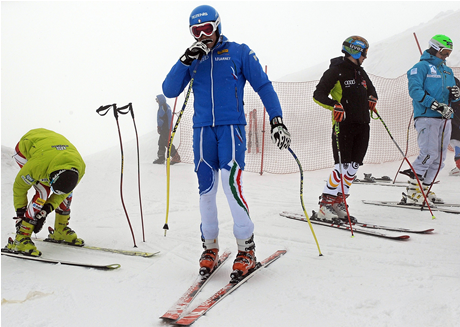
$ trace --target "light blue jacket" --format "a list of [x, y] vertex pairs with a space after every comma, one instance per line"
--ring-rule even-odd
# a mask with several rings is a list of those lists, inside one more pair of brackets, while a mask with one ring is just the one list
[[[282, 109], [277, 95], [270, 81], [264, 71], [255, 53], [246, 45], [228, 41], [225, 36], [221, 36], [217, 44], [208, 55], [204, 56], [197, 68], [193, 83], [194, 103], [194, 114], [193, 119], [194, 127], [240, 124], [246, 125], [243, 103], [245, 82], [249, 81], [254, 91], [258, 93], [271, 119], [277, 116], [282, 117]], [[179, 59], [169, 73], [163, 83], [163, 93], [166, 97], [171, 98], [179, 96], [190, 81], [193, 70], [196, 64], [196, 60], [189, 66], [184, 65]]]
[[421, 117], [426, 117], [441, 118], [442, 116], [439, 112], [429, 109], [434, 100], [445, 104], [450, 105], [450, 93], [447, 87], [451, 87], [456, 85], [452, 69], [447, 66], [445, 61], [424, 51], [419, 62], [412, 67], [407, 73], [409, 89], [409, 94], [413, 101], [414, 118]]

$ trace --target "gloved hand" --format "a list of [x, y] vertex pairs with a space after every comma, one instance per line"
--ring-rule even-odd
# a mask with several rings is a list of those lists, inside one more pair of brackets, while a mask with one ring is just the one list
[[39, 212], [35, 214], [34, 219], [34, 232], [37, 233], [41, 230], [46, 220], [47, 215], [53, 211], [54, 210], [53, 206], [48, 203], [46, 203]]
[[157, 130], [158, 134], [161, 134], [161, 129], [158, 125]]
[[369, 110], [373, 111], [373, 112], [377, 113], [376, 107], [377, 101], [377, 97], [376, 99], [373, 95], [369, 96], [368, 100], [369, 104]]
[[431, 105], [431, 109], [440, 113], [443, 117], [443, 118], [448, 119], [450, 118], [453, 112], [453, 109], [447, 105], [443, 103], [438, 103], [435, 99]]
[[345, 112], [341, 104], [339, 103], [337, 104], [335, 104], [334, 107], [333, 116], [334, 114], [334, 120], [338, 122], [343, 122], [341, 121], [345, 120], [346, 116]]
[[452, 98], [452, 100], [456, 100], [460, 98], [460, 88], [456, 85], [452, 87], [448, 87], [449, 90]]
[[282, 118], [278, 116], [279, 117], [275, 117], [270, 121], [271, 129], [271, 136], [272, 140], [279, 149], [289, 148], [291, 140], [290, 134], [287, 129], [283, 122]]
[[191, 65], [194, 60], [199, 59], [204, 55], [208, 54], [210, 50], [209, 49], [206, 45], [206, 44], [200, 41], [197, 41], [185, 51], [184, 55], [180, 58], [180, 60], [184, 65], [189, 66]]
[[21, 208], [17, 208], [16, 211], [16, 217], [19, 218], [24, 218], [25, 216], [25, 214], [27, 209], [25, 206]]
[[15, 218], [15, 225], [16, 231], [18, 234], [21, 224], [22, 220], [25, 218], [25, 214], [27, 210], [27, 207], [24, 206], [24, 207], [16, 209], [16, 217], [13, 217], [14, 220]]

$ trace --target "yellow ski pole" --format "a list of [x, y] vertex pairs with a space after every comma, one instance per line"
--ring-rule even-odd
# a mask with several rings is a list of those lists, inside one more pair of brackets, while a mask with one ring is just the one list
[[302, 208], [305, 216], [309, 225], [315, 241], [318, 248], [319, 254], [319, 256], [324, 256], [321, 252], [319, 244], [312, 225], [304, 205], [303, 194], [303, 170], [300, 161], [290, 147], [288, 147], [288, 149], [293, 156], [297, 163], [299, 167], [301, 179], [300, 182], [300, 199]]
[[169, 212], [169, 207], [170, 199], [169, 201], [170, 187], [170, 155], [174, 137], [180, 122], [181, 118], [186, 107], [191, 93], [195, 75], [199, 64], [200, 60], [197, 61], [194, 68], [186, 95], [184, 103], [179, 114], [176, 122], [171, 134], [168, 148], [167, 157], [166, 167], [167, 175], [167, 186], [166, 209], [166, 214], [164, 228], [163, 226], [164, 232], [164, 236], [166, 236], [166, 233], [169, 228], [168, 224]]

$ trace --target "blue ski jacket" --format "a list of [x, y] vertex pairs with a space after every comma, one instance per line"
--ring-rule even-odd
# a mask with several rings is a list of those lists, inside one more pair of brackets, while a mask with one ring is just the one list
[[[282, 118], [282, 111], [279, 99], [270, 81], [264, 71], [254, 51], [246, 45], [228, 41], [226, 37], [222, 35], [216, 45], [207, 55], [203, 56], [196, 70], [192, 87], [194, 95], [194, 112], [193, 121], [194, 127], [214, 126], [236, 124], [247, 125], [244, 110], [244, 88], [248, 80], [255, 92], [259, 95], [271, 119], [278, 116]], [[162, 85], [163, 93], [166, 97], [171, 98], [179, 96], [190, 81], [195, 66], [196, 60], [189, 66], [184, 65], [179, 59], [166, 77]]]
[[445, 61], [424, 51], [419, 62], [412, 67], [407, 73], [408, 80], [409, 94], [413, 101], [414, 118], [422, 117], [443, 118], [439, 112], [429, 109], [434, 100], [445, 104], [450, 105], [450, 92], [447, 87], [451, 87], [455, 85], [455, 79], [452, 69], [447, 66]]
[[159, 128], [163, 128], [163, 126], [167, 127], [168, 131], [169, 129], [172, 117], [172, 114], [170, 106], [166, 103], [166, 99], [164, 95], [162, 94], [161, 94], [156, 97], [158, 100], [159, 108], [157, 114], [157, 127]]

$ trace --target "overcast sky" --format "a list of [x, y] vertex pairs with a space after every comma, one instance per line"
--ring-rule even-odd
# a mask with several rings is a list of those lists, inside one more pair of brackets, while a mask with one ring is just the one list
[[[101, 105], [116, 103], [120, 106], [133, 102], [139, 135], [156, 130], [156, 109], [155, 96], [161, 92], [161, 84], [171, 67], [193, 41], [188, 28], [189, 13], [198, 5], [207, 4], [214, 6], [221, 15], [223, 34], [233, 41], [247, 44], [255, 51], [263, 66], [267, 65], [269, 77], [274, 80], [309, 67], [340, 54], [341, 44], [346, 37], [356, 34], [364, 36], [371, 45], [432, 19], [440, 12], [460, 9], [460, 2], [429, 1], [383, 2], [376, 1], [340, 2], [286, 1], [219, 1], [199, 2], [195, 1], [115, 2], [1, 2], [2, 61], [1, 144], [11, 147], [31, 128], [43, 127], [65, 134], [84, 156], [118, 144], [118, 135], [113, 116], [99, 117], [95, 111]], [[122, 128], [127, 139], [134, 139], [131, 118], [123, 117]], [[184, 98], [178, 100], [179, 111]], [[175, 101], [168, 100], [172, 108]], [[152, 144], [153, 154], [157, 144]]]

